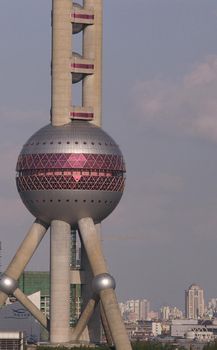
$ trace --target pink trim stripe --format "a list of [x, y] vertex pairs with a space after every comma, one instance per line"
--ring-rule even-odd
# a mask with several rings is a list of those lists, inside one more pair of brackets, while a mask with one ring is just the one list
[[16, 171], [21, 172], [29, 170], [42, 169], [42, 170], [53, 169], [87, 169], [89, 170], [94, 169], [110, 171], [118, 171], [125, 172], [125, 164], [122, 156], [120, 155], [101, 154], [81, 153], [45, 153], [41, 154], [24, 154], [19, 156]]
[[71, 16], [75, 18], [82, 19], [86, 19], [93, 20], [94, 19], [94, 15], [82, 14], [73, 13]]
[[76, 118], [88, 119], [89, 121], [89, 119], [92, 120], [94, 116], [94, 114], [93, 113], [83, 112], [70, 112], [70, 116]]
[[77, 68], [90, 69], [94, 69], [94, 65], [92, 64], [86, 64], [78, 63], [75, 63], [71, 64], [72, 69], [73, 68]]
[[40, 176], [36, 173], [35, 174], [23, 176], [19, 176], [16, 180], [19, 193], [25, 191], [52, 190], [81, 190], [104, 191], [119, 192], [123, 192], [125, 183], [125, 176], [88, 176], [82, 175], [79, 177], [61, 175], [47, 174], [46, 173]]

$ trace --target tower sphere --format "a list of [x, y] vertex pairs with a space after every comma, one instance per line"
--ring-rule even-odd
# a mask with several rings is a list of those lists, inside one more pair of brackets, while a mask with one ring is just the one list
[[99, 223], [111, 213], [117, 205], [123, 193], [125, 178], [125, 167], [123, 157], [119, 148], [112, 138], [100, 128], [86, 121], [74, 121], [63, 126], [56, 127], [49, 124], [38, 131], [26, 142], [19, 156], [17, 164], [17, 175], [16, 180], [18, 190], [23, 202], [30, 212], [36, 217], [48, 223], [52, 220], [62, 220], [67, 222], [76, 227], [79, 219], [86, 217], [92, 217], [95, 223]]

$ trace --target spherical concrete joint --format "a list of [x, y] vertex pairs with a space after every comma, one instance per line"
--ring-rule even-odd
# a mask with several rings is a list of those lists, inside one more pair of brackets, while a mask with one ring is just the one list
[[116, 285], [114, 277], [107, 273], [103, 273], [94, 277], [92, 284], [92, 286], [94, 293], [99, 294], [100, 292], [101, 291], [107, 289], [115, 289]]
[[18, 281], [4, 274], [2, 274], [0, 278], [0, 291], [1, 291], [6, 294], [9, 295], [13, 294], [16, 289], [17, 289], [18, 285]]

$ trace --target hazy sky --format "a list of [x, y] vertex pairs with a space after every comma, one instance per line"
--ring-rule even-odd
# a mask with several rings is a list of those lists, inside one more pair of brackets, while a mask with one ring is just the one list
[[[216, 274], [217, 256], [217, 175], [216, 149], [217, 143], [217, 2], [213, 0], [104, 0], [104, 29], [103, 126], [120, 144], [127, 163], [127, 184], [124, 196], [117, 209], [103, 224], [104, 248], [111, 271], [117, 279], [119, 300], [123, 301], [129, 298], [149, 298], [153, 307], [164, 304], [184, 306], [184, 290], [192, 283], [197, 283], [205, 289], [206, 300], [211, 297], [217, 297], [217, 278]], [[0, 107], [1, 119], [0, 138], [1, 142], [0, 155], [1, 162], [0, 177], [0, 237], [3, 247], [3, 268], [10, 261], [33, 219], [24, 207], [16, 190], [14, 179], [16, 160], [22, 146], [29, 136], [49, 121], [50, 95], [50, 0], [0, 0]], [[49, 236], [49, 234], [27, 268], [48, 269]]]

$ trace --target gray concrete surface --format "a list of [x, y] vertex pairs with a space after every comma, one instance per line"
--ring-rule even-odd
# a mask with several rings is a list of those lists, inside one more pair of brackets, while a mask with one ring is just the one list
[[50, 257], [50, 270], [51, 278], [50, 301], [50, 343], [62, 343], [70, 341], [70, 331], [69, 327], [70, 317], [70, 258], [71, 236], [71, 228], [69, 224], [62, 221], [55, 220], [51, 222]]

